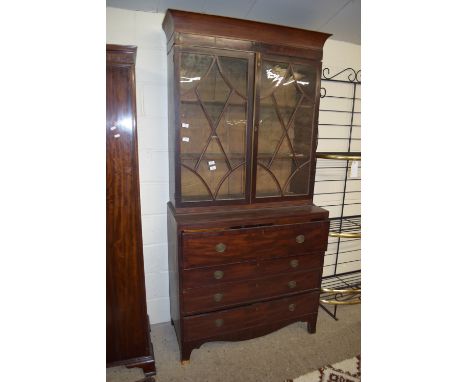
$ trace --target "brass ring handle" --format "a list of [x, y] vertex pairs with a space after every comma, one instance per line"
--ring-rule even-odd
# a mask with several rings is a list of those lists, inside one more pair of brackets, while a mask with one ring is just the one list
[[292, 268], [296, 268], [298, 266], [299, 262], [297, 259], [294, 259], [290, 261], [290, 265]]
[[305, 236], [301, 234], [302, 235], [297, 235], [296, 238], [296, 242], [300, 244], [303, 243], [304, 243], [305, 239]]
[[215, 322], [215, 326], [217, 327], [221, 327], [223, 325], [224, 321], [223, 319], [216, 319]]
[[361, 238], [361, 234], [360, 232], [354, 233], [343, 233], [329, 232], [329, 236], [331, 237], [342, 238]]
[[226, 249], [226, 245], [223, 243], [218, 243], [215, 247], [215, 249], [216, 251], [221, 253], [225, 251]]
[[297, 284], [296, 281], [289, 281], [288, 283], [288, 287], [291, 289], [295, 288]]
[[224, 274], [224, 272], [220, 270], [218, 270], [213, 273], [214, 278], [218, 280], [223, 278]]
[[213, 298], [215, 302], [220, 302], [222, 300], [223, 296], [223, 294], [221, 293], [217, 293], [215, 294], [214, 294]]
[[296, 306], [295, 304], [290, 304], [288, 308], [289, 310], [289, 311], [293, 312], [295, 310]]
[[316, 154], [317, 159], [318, 158], [325, 159], [344, 160], [361, 160], [361, 156], [359, 155], [353, 155], [333, 154]]

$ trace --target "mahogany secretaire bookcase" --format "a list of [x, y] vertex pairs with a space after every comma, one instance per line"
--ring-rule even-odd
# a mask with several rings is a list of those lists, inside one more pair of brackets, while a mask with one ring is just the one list
[[168, 230], [171, 316], [181, 350], [181, 360], [188, 360], [193, 349], [208, 341], [223, 340], [241, 340], [261, 336], [297, 321], [307, 321], [309, 333], [315, 332], [324, 253], [326, 249], [329, 226], [328, 211], [312, 205], [315, 173], [322, 48], [329, 35], [305, 30], [210, 15], [168, 10], [163, 25], [167, 38], [169, 93], [169, 136], [170, 200], [168, 204]]

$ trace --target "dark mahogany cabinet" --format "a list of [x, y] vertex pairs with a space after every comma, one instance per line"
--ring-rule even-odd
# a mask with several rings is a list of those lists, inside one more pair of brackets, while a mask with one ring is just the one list
[[321, 65], [323, 44], [330, 35], [305, 30], [210, 15], [168, 10], [162, 25], [167, 37], [169, 96], [169, 174], [170, 200], [168, 204], [168, 231], [171, 315], [180, 347], [182, 360], [188, 360], [193, 349], [208, 341], [248, 339], [268, 333], [296, 321], [307, 321], [309, 333], [315, 330], [324, 253], [326, 249], [329, 226], [328, 212], [312, 204], [315, 175]]
[[135, 91], [135, 67], [136, 47], [126, 46], [107, 45], [106, 54], [106, 108], [107, 112], [106, 131], [106, 304], [106, 357], [107, 367], [122, 365], [143, 368], [147, 375], [155, 375], [155, 366], [152, 343], [150, 337], [146, 303], [143, 258], [140, 205], [136, 120]]

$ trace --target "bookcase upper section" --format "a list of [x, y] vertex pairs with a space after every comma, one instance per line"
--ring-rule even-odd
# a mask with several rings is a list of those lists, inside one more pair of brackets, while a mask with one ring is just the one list
[[320, 77], [323, 44], [330, 35], [306, 30], [217, 16], [172, 10], [168, 10], [163, 23], [168, 43], [170, 192], [172, 202], [176, 208], [224, 205], [249, 205], [258, 203], [312, 199], [316, 158], [318, 110], [320, 98]]

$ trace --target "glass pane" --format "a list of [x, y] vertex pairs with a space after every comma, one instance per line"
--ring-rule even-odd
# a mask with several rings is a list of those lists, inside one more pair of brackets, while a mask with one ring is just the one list
[[229, 84], [245, 99], [247, 95], [248, 68], [248, 64], [247, 60], [239, 60], [238, 58], [228, 57], [223, 57], [219, 56], [218, 61], [221, 67], [221, 70]]
[[256, 197], [264, 197], [281, 196], [281, 191], [273, 175], [268, 171], [264, 165], [257, 164], [257, 177], [256, 175], [257, 180]]
[[247, 106], [246, 101], [237, 95], [235, 93], [230, 99], [230, 101], [222, 117], [219, 122], [216, 132], [220, 142], [222, 145], [230, 161], [237, 160], [244, 160], [246, 151], [247, 139], [246, 129], [247, 127]]
[[308, 181], [310, 177], [310, 161], [305, 162], [293, 173], [288, 186], [285, 191], [285, 194], [288, 195], [309, 194], [309, 183]]
[[217, 195], [217, 199], [239, 199], [244, 197], [245, 179], [245, 162], [237, 165], [237, 166], [224, 181], [221, 186]]
[[216, 123], [229, 97], [231, 90], [222, 77], [218, 66], [216, 63], [212, 68], [206, 77], [201, 82], [198, 86], [197, 90], [199, 97], [203, 104], [213, 124]]
[[262, 100], [260, 110], [260, 117], [258, 135], [258, 159], [266, 160], [270, 161], [272, 158], [276, 147], [280, 144], [284, 131], [275, 109], [272, 104]]
[[290, 141], [294, 147], [294, 151], [298, 160], [307, 159], [309, 158], [310, 154], [312, 135], [312, 131], [314, 112], [314, 104], [306, 99], [304, 98], [296, 111], [294, 120], [289, 129], [288, 134]]
[[205, 76], [213, 60], [213, 56], [195, 54], [189, 53], [181, 53], [180, 80], [180, 92], [182, 96], [188, 91], [194, 89], [194, 87], [198, 85], [203, 76]]
[[287, 63], [279, 63], [273, 62], [263, 61], [262, 66], [261, 92], [261, 97], [265, 98], [269, 96], [284, 82], [289, 66]]
[[258, 136], [257, 175], [256, 197], [262, 197], [304, 195], [309, 194], [310, 174], [310, 158], [313, 140], [313, 127], [315, 103], [315, 76], [317, 71], [315, 66], [292, 64], [285, 62], [276, 62], [264, 60], [262, 64], [260, 94], [260, 116]]
[[182, 201], [202, 201], [232, 199], [244, 199], [246, 180], [247, 106], [246, 96], [247, 92], [248, 59], [202, 54], [190, 54], [182, 53], [180, 63], [181, 104], [180, 109], [181, 126], [180, 130], [182, 170]]
[[198, 102], [181, 102], [180, 109], [180, 114], [181, 126], [180, 130], [181, 140], [180, 147], [182, 158], [199, 158], [202, 151], [211, 136], [211, 127], [203, 112], [202, 108]]
[[297, 64], [292, 64], [292, 72], [296, 83], [305, 96], [309, 98], [312, 101], [314, 101], [316, 92], [317, 68], [314, 66], [305, 65]]
[[204, 182], [201, 176], [197, 174], [194, 170], [189, 170], [186, 166], [182, 165], [181, 170], [181, 181], [183, 200], [202, 201], [208, 201], [212, 199], [210, 192], [207, 186]]

